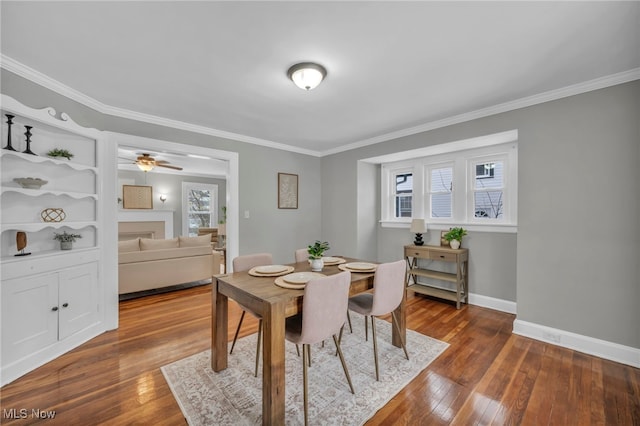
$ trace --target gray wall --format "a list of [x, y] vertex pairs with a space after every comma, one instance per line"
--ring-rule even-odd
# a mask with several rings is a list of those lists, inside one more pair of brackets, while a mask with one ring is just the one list
[[[33, 108], [53, 107], [59, 112], [67, 112], [75, 122], [83, 126], [144, 137], [235, 152], [239, 154], [239, 255], [259, 252], [272, 252], [275, 263], [293, 262], [295, 249], [304, 247], [321, 237], [320, 181], [321, 163], [320, 158], [240, 142], [106, 115], [102, 114], [2, 69], [0, 75], [2, 92]], [[277, 209], [277, 172], [299, 174], [299, 208], [294, 210]], [[249, 219], [244, 218], [244, 211], [249, 211]]]
[[[464, 242], [470, 250], [470, 292], [517, 302], [518, 319], [640, 349], [640, 281], [639, 276], [640, 240], [640, 80], [616, 86], [422, 133], [326, 157], [322, 160], [323, 210], [323, 234], [340, 252], [358, 252], [359, 233], [357, 223], [369, 203], [358, 195], [362, 187], [379, 187], [378, 177], [367, 171], [359, 173], [358, 160], [380, 155], [515, 129], [519, 130], [518, 234], [506, 234], [471, 232]], [[377, 227], [378, 260], [384, 261], [401, 258], [403, 245], [410, 243], [412, 238], [406, 229], [384, 229]], [[437, 244], [438, 236], [429, 231], [427, 242]], [[379, 201], [370, 216], [379, 217]]]
[[[117, 178], [133, 180], [135, 185], [145, 185], [152, 186], [153, 190], [153, 204], [154, 210], [170, 210], [174, 212], [173, 217], [173, 235], [178, 236], [182, 235], [182, 182], [189, 182], [213, 184], [218, 185], [218, 195], [217, 199], [218, 211], [218, 219], [222, 219], [222, 214], [221, 207], [225, 205], [226, 201], [226, 181], [222, 179], [206, 178], [206, 177], [169, 174], [153, 171], [146, 173], [139, 171], [133, 171], [119, 170]], [[167, 199], [163, 204], [159, 199], [159, 193], [166, 193]], [[118, 206], [122, 209], [122, 203]], [[121, 188], [118, 188], [118, 194]]]
[[[332, 244], [331, 254], [354, 255], [368, 259], [383, 261], [402, 258], [402, 245], [412, 242], [412, 237], [405, 229], [381, 229], [377, 224], [379, 213], [379, 175], [374, 166], [358, 163], [364, 158], [515, 129], [519, 130], [519, 182], [518, 235], [471, 232], [464, 243], [471, 251], [470, 292], [517, 302], [519, 319], [633, 347], [640, 348], [639, 271], [640, 247], [640, 85], [638, 81], [438, 129], [322, 158], [317, 158], [103, 115], [3, 70], [1, 83], [3, 92], [32, 107], [52, 106], [71, 115], [81, 125], [147, 137], [238, 152], [240, 160], [240, 253], [273, 251], [276, 263], [293, 260], [293, 250], [321, 237]], [[296, 210], [277, 210], [277, 171], [300, 174], [300, 208]], [[428, 242], [437, 244], [437, 236], [429, 231]], [[246, 209], [250, 214], [250, 219], [243, 219]]]

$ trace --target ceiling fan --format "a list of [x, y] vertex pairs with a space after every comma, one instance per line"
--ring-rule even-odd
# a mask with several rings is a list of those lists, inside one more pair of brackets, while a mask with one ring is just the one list
[[181, 167], [169, 165], [169, 162], [164, 160], [157, 160], [148, 153], [141, 153], [136, 159], [134, 163], [143, 171], [146, 172], [150, 171], [156, 167], [162, 167], [177, 170], [183, 170], [183, 168]]

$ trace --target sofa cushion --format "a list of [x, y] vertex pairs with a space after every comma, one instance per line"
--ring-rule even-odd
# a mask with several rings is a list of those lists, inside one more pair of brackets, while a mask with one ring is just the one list
[[194, 247], [176, 248], [152, 250], [144, 250], [136, 252], [132, 252], [120, 253], [118, 257], [119, 264], [133, 263], [155, 261], [171, 259], [176, 259], [200, 256], [211, 255], [213, 254], [211, 247], [199, 246], [201, 247]]
[[156, 239], [140, 238], [140, 250], [154, 250], [163, 249], [178, 248], [178, 238], [168, 239]]
[[211, 239], [209, 235], [201, 235], [203, 236], [189, 237], [184, 237], [182, 236], [178, 237], [179, 241], [179, 247], [194, 247], [205, 246], [210, 247], [211, 243]]
[[140, 238], [136, 238], [136, 239], [120, 241], [118, 243], [118, 252], [121, 253], [127, 252], [140, 251]]

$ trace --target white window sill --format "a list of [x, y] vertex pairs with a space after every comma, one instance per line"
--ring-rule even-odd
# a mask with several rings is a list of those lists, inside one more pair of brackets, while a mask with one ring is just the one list
[[[428, 223], [428, 230], [448, 230], [453, 227], [464, 227], [467, 231], [478, 232], [505, 233], [517, 233], [517, 225], [511, 224], [488, 224], [466, 223]], [[400, 228], [409, 229], [410, 226], [410, 222], [387, 221], [380, 221], [381, 228]]]

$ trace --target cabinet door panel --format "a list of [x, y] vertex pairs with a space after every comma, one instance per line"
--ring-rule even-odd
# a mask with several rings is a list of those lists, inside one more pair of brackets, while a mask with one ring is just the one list
[[59, 319], [60, 323], [59, 338], [63, 339], [78, 331], [94, 323], [97, 318], [97, 263], [91, 263], [69, 269], [60, 272], [59, 300]]
[[58, 304], [58, 273], [2, 281], [2, 350], [3, 366], [56, 342], [58, 335], [58, 314], [57, 310]]

